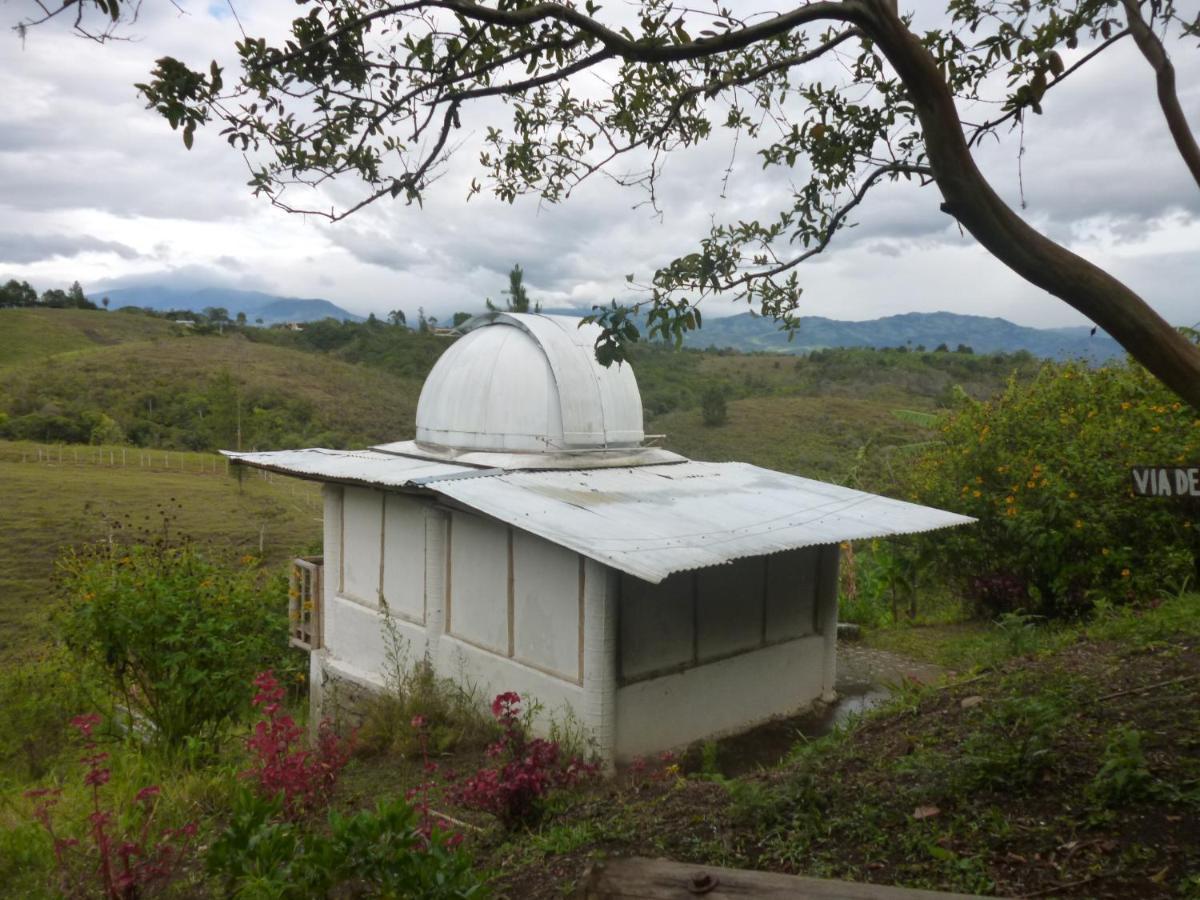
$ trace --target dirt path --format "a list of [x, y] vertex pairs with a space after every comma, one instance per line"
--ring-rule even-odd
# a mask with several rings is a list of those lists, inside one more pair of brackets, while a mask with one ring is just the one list
[[836, 687], [840, 695], [851, 695], [869, 688], [887, 687], [907, 679], [930, 685], [939, 680], [946, 671], [935, 664], [918, 661], [893, 652], [868, 647], [860, 643], [841, 641], [837, 647], [837, 676]]

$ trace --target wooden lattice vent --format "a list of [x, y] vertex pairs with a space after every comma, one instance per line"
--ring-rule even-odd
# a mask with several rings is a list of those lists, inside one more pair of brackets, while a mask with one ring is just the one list
[[319, 649], [323, 646], [322, 611], [323, 557], [296, 557], [292, 564], [288, 596], [289, 600], [289, 618], [290, 642], [294, 646], [309, 650]]

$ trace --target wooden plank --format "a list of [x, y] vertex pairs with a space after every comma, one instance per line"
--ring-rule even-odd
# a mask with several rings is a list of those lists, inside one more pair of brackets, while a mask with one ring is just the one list
[[747, 870], [739, 870], [640, 858], [624, 858], [595, 864], [586, 875], [582, 886], [576, 895], [577, 900], [660, 900], [701, 897], [711, 900], [730, 900], [734, 898], [758, 898], [762, 900], [971, 900], [971, 895], [946, 893], [869, 884], [818, 879]]

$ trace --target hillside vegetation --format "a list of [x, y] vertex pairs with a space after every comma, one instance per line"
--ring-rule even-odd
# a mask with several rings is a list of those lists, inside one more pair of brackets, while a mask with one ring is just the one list
[[179, 336], [120, 344], [75, 354], [51, 356], [0, 371], [0, 413], [8, 417], [0, 426], [0, 434], [11, 438], [74, 443], [97, 441], [176, 449], [273, 448], [313, 445], [345, 447], [410, 437], [420, 382], [287, 348], [252, 342], [237, 333], [221, 337], [214, 335]]
[[[315, 322], [298, 332], [227, 325], [224, 334], [196, 334], [153, 316], [70, 310], [0, 310], [0, 334], [21, 334], [21, 361], [0, 369], [0, 437], [55, 443], [122, 442], [136, 446], [194, 450], [283, 448], [307, 445], [348, 447], [411, 437], [421, 381], [453, 340], [376, 322]], [[986, 397], [999, 391], [1013, 372], [1028, 376], [1038, 365], [1030, 355], [858, 350], [823, 350], [802, 358], [676, 350], [646, 343], [636, 348], [632, 360], [642, 392], [648, 433], [664, 433], [667, 447], [705, 459], [740, 458], [795, 472], [839, 479], [847, 476], [860, 448], [911, 444], [927, 437], [927, 420], [896, 415], [906, 410], [929, 414], [952, 400], [958, 387], [971, 396]], [[718, 428], [703, 424], [701, 399], [715, 392], [732, 406], [731, 420]], [[9, 354], [15, 360], [19, 342], [8, 339]]]
[[170, 517], [170, 530], [189, 535], [223, 561], [235, 560], [245, 553], [262, 553], [268, 565], [278, 566], [297, 553], [320, 548], [322, 514], [319, 487], [308, 482], [248, 475], [240, 483], [227, 474], [224, 459], [205, 454], [154, 453], [146, 464], [132, 451], [123, 466], [121, 447], [65, 448], [61, 463], [57, 454], [39, 460], [34, 445], [0, 441], [0, 482], [4, 499], [0, 504], [0, 666], [39, 645], [46, 616], [55, 607], [55, 560], [63, 549], [109, 538], [116, 532], [146, 529], [161, 531], [165, 515]]
[[86, 310], [58, 309], [0, 309], [0, 368], [22, 364], [71, 351], [88, 350], [117, 344], [165, 338], [181, 330], [163, 319], [138, 316], [118, 315]]

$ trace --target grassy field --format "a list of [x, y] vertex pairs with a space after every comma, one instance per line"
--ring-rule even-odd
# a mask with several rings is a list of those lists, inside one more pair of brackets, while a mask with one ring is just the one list
[[929, 428], [898, 417], [891, 406], [875, 401], [834, 397], [770, 396], [734, 400], [728, 404], [728, 423], [716, 427], [704, 425], [699, 409], [683, 409], [648, 421], [647, 431], [665, 434], [664, 446], [693, 458], [711, 461], [737, 460], [824, 480], [844, 481], [852, 476], [862, 450], [875, 451], [872, 465], [887, 466], [884, 448], [900, 448], [930, 440], [933, 433]]
[[[109, 346], [78, 353], [43, 358], [0, 372], [0, 411], [6, 410], [14, 421], [23, 416], [25, 437], [52, 441], [66, 430], [85, 428], [89, 417], [102, 413], [112, 418], [134, 444], [182, 449], [203, 447], [234, 448], [240, 418], [244, 448], [289, 446], [304, 443], [344, 446], [411, 437], [420, 382], [377, 370], [341, 362], [316, 354], [249, 341], [239, 335], [224, 336], [187, 336]], [[76, 439], [88, 440], [81, 431]]]
[[82, 310], [54, 309], [0, 309], [0, 367], [22, 364], [59, 354], [118, 344], [167, 338], [181, 330], [166, 320], [141, 316]]
[[[0, 441], [0, 619], [0, 666], [37, 644], [54, 595], [54, 561], [64, 546], [107, 539], [118, 521], [125, 529], [161, 531], [164, 515], [171, 517], [171, 528], [210, 546], [213, 553], [223, 559], [235, 559], [246, 552], [258, 555], [261, 539], [264, 561], [277, 566], [300, 551], [319, 548], [321, 529], [320, 492], [315, 484], [274, 476], [271, 480], [249, 475], [240, 482], [225, 473], [224, 459], [207, 454], [171, 454], [153, 453], [150, 466], [137, 464], [137, 451], [127, 449], [125, 466], [120, 465], [122, 448], [63, 447], [64, 463], [57, 462], [57, 447], [50, 461], [38, 462], [36, 445]], [[84, 460], [74, 463], [76, 449]]]

